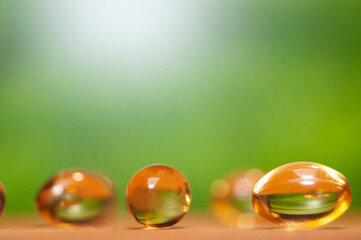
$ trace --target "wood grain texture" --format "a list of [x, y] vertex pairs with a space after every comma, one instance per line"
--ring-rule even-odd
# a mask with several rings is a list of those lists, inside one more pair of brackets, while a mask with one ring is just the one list
[[72, 239], [81, 240], [139, 240], [143, 239], [148, 240], [173, 240], [228, 239], [232, 240], [253, 239], [275, 239], [279, 240], [300, 239], [324, 239], [361, 240], [361, 213], [354, 212], [346, 214], [330, 224], [320, 228], [309, 230], [295, 230], [293, 231], [281, 229], [276, 225], [270, 224], [259, 225], [252, 228], [242, 229], [224, 226], [207, 213], [190, 213], [183, 221], [171, 228], [159, 229], [145, 229], [136, 223], [130, 217], [123, 215], [104, 225], [96, 226], [82, 226], [74, 227], [49, 225], [36, 216], [4, 216], [0, 222], [0, 240], [18, 240], [22, 239], [33, 240], [68, 240]]

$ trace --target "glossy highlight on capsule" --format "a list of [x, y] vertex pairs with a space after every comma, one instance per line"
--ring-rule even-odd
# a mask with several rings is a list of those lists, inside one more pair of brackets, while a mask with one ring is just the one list
[[290, 228], [312, 228], [321, 226], [331, 222], [344, 213], [348, 208], [351, 201], [351, 191], [347, 179], [339, 172], [331, 168], [321, 164], [310, 162], [296, 162], [283, 165], [269, 172], [256, 183], [253, 192], [252, 202], [254, 209], [258, 214], [272, 222]]

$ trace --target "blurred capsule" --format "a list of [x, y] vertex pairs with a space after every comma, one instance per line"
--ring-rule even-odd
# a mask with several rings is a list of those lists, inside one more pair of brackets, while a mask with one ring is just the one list
[[4, 210], [5, 206], [5, 190], [1, 182], [0, 183], [0, 216], [1, 216]]
[[108, 178], [100, 174], [79, 170], [66, 170], [58, 173], [49, 180], [40, 190], [37, 196], [36, 202], [36, 206], [40, 214], [44, 219], [54, 223], [69, 224], [99, 223], [112, 215], [115, 205], [115, 196], [112, 184]]
[[261, 170], [255, 169], [249, 169], [251, 170], [238, 171], [230, 175], [223, 179], [219, 179], [214, 181], [211, 186], [212, 210], [216, 217], [226, 224], [230, 226], [242, 228], [246, 228], [255, 226], [258, 223], [263, 221], [254, 211], [252, 207], [252, 192], [255, 184], [264, 174]]

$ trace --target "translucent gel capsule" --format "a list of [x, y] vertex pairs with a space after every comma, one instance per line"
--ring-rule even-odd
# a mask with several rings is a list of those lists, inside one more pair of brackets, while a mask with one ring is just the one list
[[212, 210], [216, 217], [229, 226], [240, 227], [252, 227], [259, 223], [261, 223], [263, 219], [254, 213], [252, 206], [252, 194], [254, 185], [264, 174], [263, 172], [257, 169], [252, 169], [245, 171], [239, 171], [232, 174], [223, 179], [219, 179], [213, 182], [211, 186], [211, 200]]
[[309, 162], [296, 162], [281, 166], [268, 173], [257, 182], [254, 188], [253, 195], [253, 206], [256, 212], [263, 217], [275, 223], [291, 228], [311, 228], [324, 225], [334, 220], [347, 210], [351, 201], [351, 194], [348, 182], [342, 174], [333, 169], [321, 164]]
[[191, 200], [191, 195], [189, 185], [186, 179], [180, 172], [173, 168], [165, 165], [151, 165], [140, 170], [130, 179], [126, 191], [126, 207], [131, 216], [139, 223], [151, 228], [156, 228], [167, 227], [173, 225], [182, 219], [185, 215], [188, 212]]
[[66, 170], [57, 174], [46, 183], [39, 192], [36, 199], [36, 206], [40, 214], [44, 219], [54, 223], [70, 223], [74, 224], [93, 223], [99, 222], [103, 220], [111, 214], [114, 208], [114, 191], [110, 181], [102, 175], [83, 171], [73, 170]]
[[5, 206], [5, 190], [1, 182], [0, 183], [0, 216], [1, 216], [4, 210]]

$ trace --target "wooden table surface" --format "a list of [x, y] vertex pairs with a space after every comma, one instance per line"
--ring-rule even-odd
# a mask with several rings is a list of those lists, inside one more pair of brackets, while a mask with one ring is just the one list
[[158, 229], [144, 229], [127, 215], [122, 215], [116, 218], [111, 222], [104, 225], [94, 226], [86, 226], [66, 228], [57, 226], [50, 225], [36, 216], [3, 216], [0, 220], [0, 240], [16, 240], [20, 239], [35, 240], [68, 240], [73, 239], [80, 240], [84, 239], [89, 240], [97, 239], [104, 240], [153, 240], [171, 240], [232, 239], [238, 240], [249, 239], [275, 239], [279, 240], [286, 239], [324, 239], [361, 240], [361, 212], [349, 212], [332, 223], [320, 228], [309, 230], [288, 230], [282, 229], [275, 225], [266, 223], [255, 226], [251, 228], [238, 228], [226, 226], [220, 223], [211, 215], [207, 213], [190, 213], [179, 223], [172, 228]]

